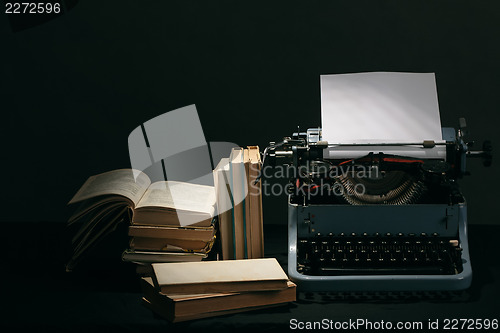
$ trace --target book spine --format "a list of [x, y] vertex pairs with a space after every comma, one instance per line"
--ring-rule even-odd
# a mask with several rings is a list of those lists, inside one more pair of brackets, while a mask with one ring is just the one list
[[247, 259], [249, 258], [248, 253], [248, 246], [247, 237], [248, 239], [249, 235], [247, 232], [247, 210], [248, 208], [246, 204], [247, 204], [247, 193], [248, 195], [246, 180], [245, 160], [244, 158], [245, 154], [243, 154], [245, 153], [241, 154], [241, 161], [242, 170], [242, 174], [240, 174], [240, 178], [243, 191], [243, 198], [242, 202], [243, 212], [243, 226], [244, 254], [244, 258]]
[[229, 169], [230, 185], [231, 189], [231, 193], [230, 198], [232, 206], [231, 211], [231, 216], [233, 240], [232, 244], [233, 250], [233, 256], [236, 260], [237, 259], [236, 244], [236, 239], [237, 241], [236, 234], [235, 212], [236, 206], [235, 208], [234, 193], [234, 183], [233, 170], [232, 155], [230, 158]]

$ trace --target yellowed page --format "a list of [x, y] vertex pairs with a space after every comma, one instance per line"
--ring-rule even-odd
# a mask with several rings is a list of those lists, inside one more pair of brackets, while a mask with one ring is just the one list
[[205, 214], [213, 216], [215, 209], [215, 190], [213, 186], [209, 186], [175, 181], [162, 181], [153, 183], [145, 193], [143, 197], [136, 206], [137, 209], [145, 207], [158, 207], [180, 211]]
[[288, 280], [287, 276], [275, 258], [266, 258], [264, 259], [226, 260], [222, 261], [209, 261], [193, 263], [166, 263], [152, 264], [156, 277], [159, 286], [167, 285], [186, 284], [192, 284], [208, 282], [236, 282], [255, 281], [278, 280]]
[[71, 200], [69, 203], [70, 204], [103, 195], [121, 195], [131, 200], [136, 206], [150, 184], [150, 180], [148, 176], [140, 171], [129, 169], [119, 169], [90, 177], [79, 190]]

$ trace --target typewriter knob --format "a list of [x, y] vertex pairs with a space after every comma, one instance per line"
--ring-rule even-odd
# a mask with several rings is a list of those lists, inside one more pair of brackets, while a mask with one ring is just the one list
[[472, 142], [467, 143], [468, 151], [467, 149], [466, 156], [469, 157], [480, 158], [483, 160], [483, 164], [486, 168], [487, 167], [491, 166], [492, 162], [492, 144], [490, 140], [487, 140], [483, 142], [482, 149], [481, 151], [471, 151], [468, 147], [472, 147]]
[[492, 162], [492, 144], [490, 140], [487, 140], [483, 142], [483, 164], [486, 168], [487, 167], [491, 166]]
[[462, 137], [466, 135], [467, 127], [466, 119], [464, 117], [460, 117], [459, 120], [459, 137]]

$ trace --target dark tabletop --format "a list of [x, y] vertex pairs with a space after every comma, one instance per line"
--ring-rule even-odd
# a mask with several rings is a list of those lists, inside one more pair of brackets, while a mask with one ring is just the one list
[[[138, 277], [132, 264], [121, 262], [121, 251], [129, 245], [125, 225], [118, 228], [104, 243], [97, 246], [73, 272], [65, 273], [64, 263], [69, 250], [70, 234], [62, 223], [4, 223], [4, 263], [2, 271], [2, 298], [7, 307], [3, 306], [1, 325], [11, 328], [33, 328], [33, 332], [46, 331], [80, 331], [91, 332], [95, 330], [161, 332], [210, 330], [214, 332], [245, 328], [262, 331], [272, 331], [278, 328], [289, 330], [291, 323], [322, 321], [345, 322], [361, 319], [372, 322], [422, 322], [425, 329], [430, 321], [439, 320], [441, 328], [447, 319], [500, 319], [500, 246], [498, 241], [500, 226], [486, 225], [470, 225], [469, 237], [473, 277], [471, 288], [459, 294], [410, 294], [403, 297], [390, 294], [383, 294], [370, 297], [363, 295], [323, 293], [298, 293], [297, 301], [282, 307], [172, 324], [160, 318], [141, 305], [141, 294]], [[286, 272], [287, 238], [286, 225], [265, 225], [265, 251], [267, 257], [276, 257]]]

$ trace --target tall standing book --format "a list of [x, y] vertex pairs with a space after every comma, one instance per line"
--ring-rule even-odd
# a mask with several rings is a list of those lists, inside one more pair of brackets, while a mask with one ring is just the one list
[[234, 255], [235, 259], [241, 259], [248, 258], [247, 235], [245, 199], [248, 191], [245, 173], [244, 158], [244, 152], [243, 148], [233, 148], [231, 152], [229, 164], [230, 188], [231, 188], [233, 208], [232, 209], [232, 221], [233, 245]]
[[245, 250], [245, 258], [255, 258], [253, 253], [252, 240], [252, 235], [250, 215], [251, 210], [250, 209], [250, 201], [249, 172], [250, 164], [249, 149], [243, 149], [243, 162], [245, 173], [245, 179], [244, 177], [245, 184], [243, 185], [246, 192], [246, 194], [243, 205], [244, 209], [244, 217], [243, 221], [245, 229], [245, 244], [244, 242]]
[[217, 206], [219, 238], [222, 260], [235, 259], [235, 245], [233, 235], [233, 203], [229, 171], [230, 173], [229, 164], [229, 158], [222, 158], [216, 167], [213, 172]]
[[249, 164], [247, 177], [248, 185], [248, 204], [250, 231], [251, 236], [250, 239], [250, 243], [252, 258], [260, 258], [264, 257], [264, 243], [263, 222], [262, 199], [262, 189], [261, 182], [257, 180], [261, 171], [261, 164], [260, 154], [258, 146], [247, 146]]
[[67, 269], [71, 270], [86, 251], [109, 232], [113, 230], [112, 226], [120, 221], [118, 217], [129, 211], [133, 224], [150, 225], [188, 226], [210, 227], [215, 211], [215, 187], [174, 181], [165, 181], [152, 183], [147, 175], [139, 171], [130, 169], [120, 169], [93, 176], [88, 179], [71, 200], [69, 204], [81, 203], [81, 205], [69, 220], [69, 226], [81, 222], [82, 226], [73, 239], [74, 253], [67, 265]]

